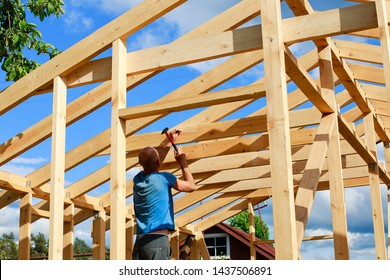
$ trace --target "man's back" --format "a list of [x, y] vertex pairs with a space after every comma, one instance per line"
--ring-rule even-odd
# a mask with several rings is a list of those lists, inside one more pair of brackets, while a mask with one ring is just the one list
[[176, 177], [170, 173], [162, 172], [153, 172], [146, 175], [143, 170], [134, 177], [134, 206], [137, 223], [137, 234], [143, 234], [164, 229], [174, 230], [173, 211], [173, 204], [171, 190], [176, 181]]

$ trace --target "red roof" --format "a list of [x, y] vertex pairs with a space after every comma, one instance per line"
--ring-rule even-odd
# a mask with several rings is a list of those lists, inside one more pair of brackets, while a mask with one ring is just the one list
[[[230, 235], [234, 237], [238, 240], [245, 244], [249, 247], [250, 245], [250, 235], [247, 233], [243, 231], [233, 227], [230, 225], [226, 223], [220, 223], [216, 225], [214, 226], [216, 226]], [[268, 244], [256, 244], [256, 251], [260, 254], [271, 260], [275, 260], [275, 249], [272, 245]], [[260, 241], [260, 239], [256, 237], [256, 241]]]

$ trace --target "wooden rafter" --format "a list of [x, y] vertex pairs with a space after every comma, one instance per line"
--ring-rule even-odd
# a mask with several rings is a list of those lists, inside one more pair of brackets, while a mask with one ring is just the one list
[[[210, 259], [202, 231], [247, 209], [253, 214], [252, 206], [269, 198], [273, 199], [276, 259], [300, 259], [299, 249], [316, 191], [330, 190], [334, 247], [336, 259], [349, 259], [344, 188], [370, 185], [378, 260], [386, 258], [383, 219], [380, 203], [379, 184], [390, 186], [389, 163], [385, 168], [376, 155], [375, 144], [384, 142], [386, 162], [390, 162], [389, 149], [390, 108], [388, 96], [389, 62], [388, 8], [383, 0], [365, 1], [349, 7], [318, 12], [311, 7], [310, 0], [285, 0], [295, 16], [287, 19], [281, 18], [279, 1], [243, 0], [192, 31], [169, 43], [126, 53], [125, 38], [187, 1], [172, 0], [166, 1], [146, 0], [0, 93], [0, 116], [36, 94], [51, 92], [57, 97], [66, 97], [66, 88], [74, 88], [89, 84], [92, 89], [65, 107], [66, 101], [57, 102], [53, 113], [0, 145], [0, 165], [4, 165], [52, 136], [53, 142], [53, 160], [24, 177], [0, 171], [0, 209], [21, 198], [19, 244], [27, 244], [32, 223], [41, 218], [50, 219], [51, 259], [71, 259], [75, 225], [93, 217], [93, 259], [105, 259], [105, 231], [111, 229], [111, 259], [131, 259], [136, 225], [133, 216], [133, 203], [124, 203], [133, 193], [131, 180], [125, 182], [125, 171], [138, 166], [138, 150], [145, 146], [161, 146], [167, 140], [157, 132], [141, 132], [145, 128], [174, 113], [194, 109], [203, 109], [192, 116], [176, 122], [183, 132], [178, 142], [187, 156], [197, 187], [195, 192], [181, 196], [173, 190], [177, 232], [171, 239], [175, 259], [179, 254], [178, 246], [185, 233], [195, 236], [192, 258]], [[136, 106], [126, 103], [126, 94], [166, 69], [225, 56], [224, 62], [152, 102]], [[64, 154], [63, 138], [66, 128], [110, 102], [112, 97], [112, 126]], [[111, 154], [111, 162], [87, 174], [64, 189], [64, 173], [75, 168], [81, 171], [81, 164], [94, 157]], [[265, 65], [265, 74], [249, 85], [213, 90], [259, 64]], [[381, 39], [381, 45], [354, 42], [331, 38], [342, 33]], [[299, 57], [292, 53], [291, 45], [312, 40], [317, 47]], [[180, 177], [181, 173], [172, 154], [168, 154], [160, 169]], [[88, 193], [110, 181], [111, 190], [95, 198]], [[262, 104], [244, 116], [230, 117], [252, 104]], [[29, 259], [28, 245], [20, 248], [19, 259]], [[114, 44], [112, 57], [95, 58]], [[261, 14], [261, 24], [250, 24], [250, 20]], [[296, 90], [286, 88], [289, 83], [297, 85]], [[319, 79], [314, 78], [312, 70], [320, 72]], [[32, 197], [42, 200], [32, 206]]]

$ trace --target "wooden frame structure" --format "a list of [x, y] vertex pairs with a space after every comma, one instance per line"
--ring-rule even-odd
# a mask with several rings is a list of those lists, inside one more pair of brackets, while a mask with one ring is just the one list
[[[198, 188], [194, 193], [174, 197], [177, 232], [172, 236], [173, 258], [178, 259], [178, 242], [188, 235], [194, 235], [192, 259], [209, 259], [202, 231], [248, 208], [252, 220], [251, 232], [253, 236], [253, 206], [272, 196], [276, 259], [299, 259], [301, 245], [316, 191], [330, 190], [335, 259], [349, 259], [344, 188], [370, 185], [377, 260], [386, 258], [384, 219], [380, 196], [380, 184], [385, 184], [390, 192], [390, 72], [389, 3], [383, 0], [365, 1], [349, 7], [319, 12], [313, 10], [308, 0], [285, 0], [295, 17], [282, 19], [280, 0], [243, 0], [187, 34], [168, 44], [130, 52], [126, 51], [126, 38], [185, 2], [185, 0], [146, 0], [40, 67], [0, 93], [0, 115], [4, 114], [34, 95], [51, 92], [54, 96], [53, 113], [0, 146], [0, 166], [52, 136], [52, 162], [24, 177], [0, 171], [0, 209], [20, 198], [19, 259], [29, 259], [29, 241], [32, 223], [41, 218], [50, 218], [50, 259], [72, 259], [73, 226], [93, 217], [93, 259], [105, 259], [105, 231], [110, 229], [110, 259], [130, 259], [135, 225], [131, 203], [126, 205], [126, 199], [132, 195], [132, 181], [126, 182], [126, 171], [137, 165], [137, 151], [145, 145], [158, 146], [166, 140], [157, 132], [138, 132], [170, 114], [196, 108], [204, 109], [176, 124], [184, 131], [179, 143], [188, 155]], [[135, 106], [126, 102], [126, 95], [139, 85], [167, 69], [221, 57], [229, 57], [219, 65], [151, 103]], [[65, 152], [65, 128], [111, 101], [111, 127], [80, 145]], [[64, 189], [64, 174], [88, 160], [102, 155], [111, 155], [111, 162]], [[235, 88], [212, 90], [247, 70], [264, 63], [264, 75], [254, 83]], [[226, 117], [243, 108], [265, 98], [266, 106], [260, 107], [251, 114], [238, 119]], [[314, 42], [312, 50], [297, 59], [288, 46], [306, 41]], [[85, 85], [96, 86], [66, 106], [67, 90]], [[110, 191], [98, 197], [90, 196], [89, 192], [110, 180]], [[371, 38], [373, 43], [357, 43], [352, 40], [333, 38], [342, 34]], [[180, 175], [170, 154], [161, 169]], [[377, 159], [376, 144], [384, 145], [386, 166]], [[261, 24], [242, 25], [261, 15]], [[102, 58], [97, 56], [111, 48], [112, 56]], [[319, 79], [312, 78], [311, 70], [318, 70]], [[295, 83], [297, 90], [288, 89], [288, 83]], [[42, 200], [32, 206], [32, 197]], [[207, 201], [194, 208], [187, 209], [203, 200]]]

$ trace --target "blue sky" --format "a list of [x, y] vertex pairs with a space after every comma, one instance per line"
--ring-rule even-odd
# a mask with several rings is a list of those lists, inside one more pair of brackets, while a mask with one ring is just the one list
[[[141, 1], [129, 0], [65, 0], [65, 14], [60, 18], [51, 17], [42, 23], [32, 18], [40, 27], [44, 40], [53, 44], [61, 50], [65, 50]], [[190, 0], [185, 4], [130, 37], [127, 42], [129, 51], [132, 51], [157, 45], [168, 43], [186, 33], [227, 8], [239, 2], [238, 0]], [[350, 245], [350, 255], [352, 259], [375, 259], [375, 254], [369, 193], [369, 187], [346, 189], [347, 214]], [[157, 99], [205, 72], [222, 61], [223, 59], [194, 64], [165, 71], [136, 88], [128, 96], [128, 104], [136, 105], [150, 102]], [[0, 119], [1, 134], [0, 141], [2, 143], [45, 117], [51, 114], [52, 99], [51, 94], [43, 94], [32, 98], [3, 115]], [[108, 128], [110, 124], [110, 107], [106, 105], [82, 120], [68, 127], [66, 149], [68, 151]], [[26, 175], [49, 162], [51, 141], [48, 139], [0, 168], [7, 171], [22, 175]], [[329, 191], [317, 193], [306, 233], [307, 236], [332, 234]], [[333, 240], [303, 242], [301, 254], [304, 259], [333, 259]], [[97, 157], [86, 162], [66, 173], [66, 181], [69, 185], [108, 163], [109, 157]], [[0, 211], [0, 234], [12, 231], [18, 236], [18, 203], [16, 202]], [[218, 88], [225, 88], [249, 84], [263, 75], [262, 65], [251, 69]], [[174, 118], [167, 118], [148, 127], [143, 131], [159, 131], [166, 126], [173, 127], [197, 111], [177, 113]], [[314, 0], [310, 2], [317, 11], [354, 4], [350, 2]], [[75, 236], [84, 239], [90, 244], [90, 231], [91, 225], [90, 220], [75, 227]], [[268, 206], [262, 209], [262, 217], [269, 226], [272, 235], [272, 201], [268, 201]], [[91, 85], [76, 89], [69, 89], [68, 102], [72, 101], [88, 91]], [[314, 47], [310, 42], [291, 46], [292, 51], [299, 56]], [[48, 221], [42, 219], [33, 224], [33, 233], [41, 232], [48, 233]], [[236, 118], [255, 110], [258, 103], [228, 117]], [[108, 183], [93, 191], [89, 195], [98, 196], [108, 190]], [[387, 200], [386, 189], [382, 186], [384, 216], [387, 217]], [[8, 86], [4, 73], [0, 72], [0, 90]], [[36, 58], [42, 63], [46, 61], [47, 57]], [[284, 9], [284, 16], [291, 16], [291, 13]], [[387, 218], [384, 223], [387, 231]], [[260, 22], [258, 18], [252, 22]], [[101, 55], [111, 55], [107, 52]]]

